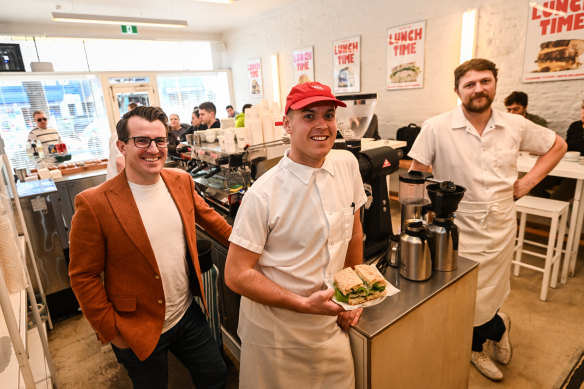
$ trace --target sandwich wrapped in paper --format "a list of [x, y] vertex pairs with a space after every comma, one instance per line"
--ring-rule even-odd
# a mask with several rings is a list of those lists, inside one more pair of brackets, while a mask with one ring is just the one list
[[335, 298], [340, 302], [345, 302], [351, 305], [355, 305], [379, 298], [386, 294], [386, 290], [387, 282], [375, 266], [369, 265], [357, 265], [354, 270], [349, 267], [342, 270], [334, 276]]

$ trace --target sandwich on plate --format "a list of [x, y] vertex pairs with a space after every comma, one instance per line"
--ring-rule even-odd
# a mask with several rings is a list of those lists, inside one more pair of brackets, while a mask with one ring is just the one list
[[355, 305], [359, 304], [382, 297], [387, 293], [386, 288], [387, 282], [375, 266], [371, 265], [357, 265], [354, 270], [349, 267], [342, 270], [333, 277], [335, 289], [335, 297], [337, 301], [347, 303], [351, 305]]

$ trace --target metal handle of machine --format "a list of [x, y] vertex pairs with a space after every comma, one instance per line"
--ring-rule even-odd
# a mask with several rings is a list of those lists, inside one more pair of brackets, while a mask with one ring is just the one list
[[441, 190], [444, 192], [450, 193], [455, 191], [456, 189], [456, 185], [451, 181], [442, 181], [436, 180], [432, 178], [426, 178], [426, 182], [427, 181], [434, 183], [439, 184]]
[[187, 171], [188, 173], [192, 175], [197, 173], [202, 170], [206, 168], [209, 165], [204, 161], [202, 161], [199, 166], [194, 165], [194, 167]]
[[218, 167], [214, 167], [210, 169], [209, 173], [208, 173], [203, 176], [206, 180], [207, 179], [211, 177], [221, 171], [221, 168]]

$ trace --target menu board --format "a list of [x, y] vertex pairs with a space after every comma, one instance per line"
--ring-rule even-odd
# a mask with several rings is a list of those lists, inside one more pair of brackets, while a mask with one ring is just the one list
[[248, 61], [248, 72], [250, 92], [251, 96], [263, 97], [262, 69], [261, 62], [261, 58], [256, 58]]
[[388, 46], [387, 57], [387, 89], [393, 90], [398, 89], [423, 88], [424, 66], [425, 30], [425, 21], [422, 21], [387, 29], [387, 42]]
[[333, 42], [333, 90], [335, 93], [356, 92], [360, 92], [360, 36], [346, 39]]
[[528, 18], [523, 70], [523, 82], [541, 82], [584, 78], [584, 5], [579, 2], [569, 1], [549, 1], [541, 5], [537, 2], [529, 2]]
[[310, 47], [302, 49], [294, 50], [292, 55], [293, 59], [293, 65], [294, 69], [293, 76], [294, 74], [293, 81], [295, 85], [307, 82], [315, 81], [314, 74], [313, 51], [313, 47]]

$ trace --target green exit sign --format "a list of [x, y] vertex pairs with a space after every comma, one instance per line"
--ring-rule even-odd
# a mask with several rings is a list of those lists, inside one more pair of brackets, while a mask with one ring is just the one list
[[136, 34], [138, 33], [137, 26], [127, 25], [122, 25], [121, 28], [122, 33], [125, 34]]

